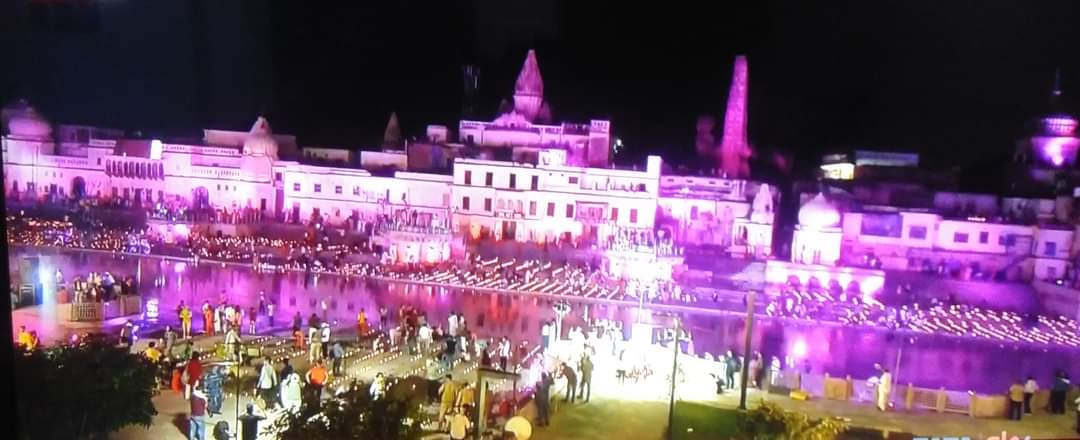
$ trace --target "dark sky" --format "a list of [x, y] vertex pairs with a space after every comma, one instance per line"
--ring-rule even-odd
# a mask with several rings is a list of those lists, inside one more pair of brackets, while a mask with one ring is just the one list
[[[361, 2], [275, 2], [240, 21], [233, 18], [241, 6], [224, 11], [211, 0], [161, 0], [177, 8], [171, 15], [190, 18], [149, 23], [145, 9], [116, 20], [113, 11], [142, 7], [128, 0], [84, 2], [102, 10], [93, 29], [73, 37], [9, 19], [1, 41], [23, 65], [4, 72], [0, 99], [28, 96], [54, 120], [95, 123], [158, 132], [194, 131], [201, 126], [247, 128], [257, 112], [267, 113], [276, 131], [296, 133], [304, 145], [360, 147], [377, 144], [390, 111], [397, 111], [407, 134], [418, 135], [429, 122], [455, 126], [461, 110], [461, 65], [475, 63], [481, 70], [480, 113], [490, 118], [501, 98], [508, 96], [527, 48], [537, 48], [547, 96], [557, 119], [612, 118], [617, 133], [631, 148], [627, 161], [657, 151], [674, 160], [687, 160], [693, 148], [694, 120], [703, 111], [722, 115], [734, 54], [747, 53], [750, 64], [750, 137], [758, 147], [793, 150], [801, 161], [816, 161], [822, 152], [853, 148], [908, 150], [923, 153], [924, 161], [935, 164], [970, 164], [1008, 157], [1028, 118], [1045, 107], [1055, 68], [1060, 68], [1069, 105], [1080, 92], [1079, 2], [981, 1], [720, 2], [724, 9], [707, 9], [695, 2], [627, 2], [488, 0]], [[116, 44], [86, 46], [105, 36], [123, 41], [123, 56], [115, 56]], [[147, 27], [159, 30], [150, 39]]]

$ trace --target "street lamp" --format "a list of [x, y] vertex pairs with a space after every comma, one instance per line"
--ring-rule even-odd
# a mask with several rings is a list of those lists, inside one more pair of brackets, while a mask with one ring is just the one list
[[678, 370], [678, 355], [680, 351], [680, 343], [685, 339], [689, 339], [683, 337], [684, 332], [680, 318], [675, 317], [674, 334], [672, 338], [673, 352], [673, 363], [671, 377], [671, 382], [669, 400], [669, 407], [667, 433], [666, 439], [671, 440], [673, 437], [673, 432], [675, 396]]
[[749, 375], [749, 362], [751, 354], [752, 344], [752, 334], [755, 310], [755, 302], [756, 292], [752, 290], [747, 292], [746, 301], [746, 308], [744, 348], [740, 379], [741, 385], [739, 409], [746, 410], [746, 404], [747, 390]]

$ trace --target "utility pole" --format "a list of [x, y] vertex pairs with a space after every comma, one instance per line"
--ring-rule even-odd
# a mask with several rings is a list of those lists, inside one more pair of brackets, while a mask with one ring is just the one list
[[673, 339], [673, 363], [671, 377], [671, 382], [669, 402], [669, 408], [667, 432], [666, 436], [667, 440], [673, 440], [674, 409], [678, 367], [678, 359], [681, 328], [680, 318], [676, 318]]
[[751, 290], [747, 292], [746, 303], [747, 309], [745, 323], [745, 336], [743, 357], [740, 377], [741, 387], [739, 409], [746, 410], [746, 400], [749, 375], [748, 369], [752, 346], [752, 337], [755, 309], [755, 291]]

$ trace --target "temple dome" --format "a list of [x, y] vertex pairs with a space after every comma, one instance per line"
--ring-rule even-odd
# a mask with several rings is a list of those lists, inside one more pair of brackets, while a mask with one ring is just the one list
[[816, 228], [818, 229], [838, 226], [841, 220], [840, 212], [828, 201], [822, 193], [819, 193], [799, 209], [798, 217], [800, 226], [806, 228]]
[[271, 130], [267, 120], [260, 116], [256, 121], [253, 126], [244, 142], [243, 149], [243, 154], [253, 156], [267, 156], [276, 159], [278, 156], [278, 142], [273, 138]]
[[50, 138], [52, 134], [52, 129], [51, 124], [23, 99], [3, 107], [2, 116], [7, 128], [9, 136], [16, 138], [40, 140], [46, 140]]

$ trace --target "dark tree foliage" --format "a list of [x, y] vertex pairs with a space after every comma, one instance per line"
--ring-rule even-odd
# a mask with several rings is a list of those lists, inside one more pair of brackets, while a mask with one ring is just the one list
[[350, 389], [333, 399], [323, 402], [321, 413], [305, 406], [302, 410], [284, 415], [266, 430], [276, 434], [279, 440], [365, 440], [418, 439], [421, 433], [420, 424], [417, 418], [419, 405], [410, 404], [407, 399], [393, 396], [373, 401], [366, 385], [354, 384]]
[[154, 394], [156, 367], [144, 358], [102, 341], [96, 341], [73, 345], [60, 345], [16, 354], [14, 364], [16, 383], [20, 399], [16, 407], [23, 439], [106, 439], [109, 433], [132, 424], [149, 426], [156, 411], [151, 400]]

